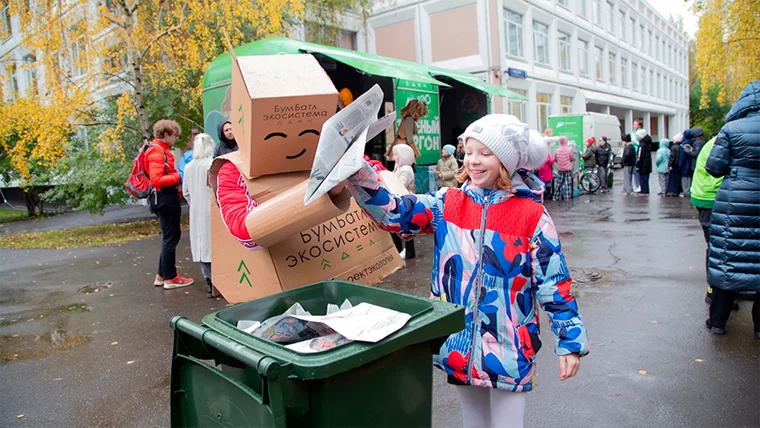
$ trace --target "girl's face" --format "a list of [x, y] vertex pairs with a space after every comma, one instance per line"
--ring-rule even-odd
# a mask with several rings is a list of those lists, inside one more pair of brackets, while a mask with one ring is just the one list
[[447, 159], [450, 156], [446, 150], [442, 150], [441, 152], [441, 156], [443, 159]]
[[487, 147], [477, 140], [470, 138], [465, 148], [465, 156], [464, 163], [465, 169], [469, 176], [472, 184], [483, 189], [493, 189], [500, 176], [501, 164], [499, 160]]
[[391, 160], [396, 163], [398, 163], [398, 154], [397, 150], [393, 150]]

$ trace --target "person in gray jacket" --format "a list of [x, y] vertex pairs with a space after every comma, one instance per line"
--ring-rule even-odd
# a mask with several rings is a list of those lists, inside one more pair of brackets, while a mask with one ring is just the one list
[[721, 130], [706, 162], [705, 170], [714, 177], [724, 177], [716, 196], [710, 223], [710, 238], [708, 262], [708, 282], [714, 292], [710, 306], [710, 317], [705, 324], [715, 334], [725, 334], [725, 328], [734, 302], [735, 292], [754, 292], [754, 302], [752, 312], [755, 336], [760, 340], [760, 80], [756, 80], [746, 87], [726, 117], [726, 123]]

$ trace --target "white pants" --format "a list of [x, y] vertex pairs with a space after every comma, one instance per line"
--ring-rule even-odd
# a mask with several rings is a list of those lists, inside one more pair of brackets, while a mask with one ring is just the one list
[[455, 386], [459, 399], [462, 412], [464, 428], [523, 428], [526, 397], [526, 393], [518, 393], [476, 386]]

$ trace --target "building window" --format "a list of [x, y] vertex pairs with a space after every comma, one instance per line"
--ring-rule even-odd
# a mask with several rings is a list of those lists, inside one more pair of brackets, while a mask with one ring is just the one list
[[534, 21], [533, 25], [534, 33], [534, 42], [535, 50], [534, 48], [535, 61], [540, 64], [549, 65], [548, 27], [541, 23]]
[[11, 18], [8, 1], [3, 1], [0, 7], [0, 39], [4, 41], [12, 36], [12, 27]]
[[588, 76], [588, 42], [579, 39], [578, 55], [579, 71], [582, 76]]
[[641, 92], [645, 94], [647, 94], [646, 77], [646, 69], [642, 66], [640, 75], [641, 79], [640, 84], [641, 82]]
[[566, 8], [569, 8], [568, 0], [559, 0], [557, 1], [558, 5], [562, 6]]
[[572, 108], [573, 98], [568, 96], [561, 96], [560, 99], [561, 108], [561, 112], [559, 112], [563, 115], [566, 115], [572, 113]]
[[614, 32], [614, 4], [611, 2], [607, 2], [607, 15], [608, 31], [613, 32]]
[[587, 0], [576, 0], [576, 11], [578, 15], [584, 18], [588, 17], [587, 16]]
[[627, 76], [628, 72], [628, 60], [624, 58], [621, 58], [621, 84], [622, 86], [627, 88], [628, 86], [628, 80]]
[[357, 33], [351, 31], [341, 30], [340, 35], [340, 42], [339, 47], [346, 49], [353, 50], [357, 50]]
[[616, 84], [616, 55], [610, 52], [609, 54], [608, 52], [609, 66], [609, 71], [610, 83]]
[[[510, 114], [518, 118], [521, 122], [525, 123], [527, 120], [527, 101], [509, 99], [508, 110]], [[510, 90], [516, 93], [527, 97], [527, 90], [515, 89], [510, 88]]]
[[645, 40], [645, 34], [644, 25], [640, 25], [639, 28], [640, 49], [643, 53], [644, 52], [646, 47]]
[[625, 11], [623, 10], [619, 10], [618, 18], [618, 22], [617, 24], [619, 28], [618, 28], [616, 33], [620, 37], [621, 41], [625, 39], [626, 37], [625, 18]]
[[596, 74], [596, 78], [600, 80], [603, 79], [603, 64], [602, 66], [603, 49], [597, 46], [595, 46], [595, 56]]
[[665, 98], [662, 88], [662, 78], [661, 74], [657, 74], [656, 82], [657, 86], [656, 87], [656, 97], [661, 98]]
[[655, 93], [655, 92], [654, 71], [650, 69], [649, 74], [649, 95], [654, 97]]
[[628, 35], [627, 35], [629, 44], [633, 44], [635, 41], [635, 37], [636, 25], [635, 18], [632, 17], [628, 19], [630, 24], [627, 30], [628, 30]]
[[634, 63], [632, 63], [631, 70], [632, 74], [631, 76], [632, 90], [637, 92], [638, 88], [638, 64]]
[[514, 12], [505, 9], [504, 12], [506, 41], [507, 49], [507, 54], [517, 57], [523, 57], [522, 21], [522, 16]]
[[600, 0], [592, 0], [592, 8], [593, 20], [594, 24], [601, 25], [601, 10]]
[[655, 58], [658, 60], [661, 60], [660, 40], [659, 36], [656, 36], [655, 39], [655, 48], [656, 54]]
[[650, 56], [654, 56], [655, 52], [654, 51], [654, 42], [653, 33], [650, 29], [650, 31], [648, 31], [648, 35], [649, 47], [648, 45], [649, 50], [649, 54]]
[[662, 46], [660, 59], [663, 63], [666, 62], [667, 57], [666, 56], [666, 42], [663, 37], [662, 44]]
[[31, 55], [26, 55], [23, 59], [25, 65], [25, 69], [24, 73], [28, 92], [32, 92], [37, 90], [37, 79], [36, 60], [36, 56], [29, 54]]
[[83, 35], [74, 41], [71, 46], [71, 61], [73, 76], [76, 77], [82, 76], [86, 74], [87, 62], [87, 46]]
[[539, 132], [543, 133], [548, 126], [548, 117], [552, 114], [551, 109], [551, 95], [544, 93], [537, 93], [536, 95], [537, 115]]
[[560, 70], [570, 70], [570, 35], [560, 32], [558, 34], [558, 38], [560, 66]]
[[8, 67], [8, 71], [10, 75], [10, 79], [11, 99], [15, 99], [19, 92], [18, 71], [17, 64], [13, 63]]

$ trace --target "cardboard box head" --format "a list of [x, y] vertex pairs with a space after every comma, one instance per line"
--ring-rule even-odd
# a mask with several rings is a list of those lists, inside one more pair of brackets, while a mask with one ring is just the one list
[[315, 155], [323, 123], [337, 111], [338, 92], [324, 70], [312, 55], [236, 56], [232, 53], [232, 106], [231, 119], [233, 132], [243, 158], [242, 173], [248, 178], [287, 172], [310, 171]]

